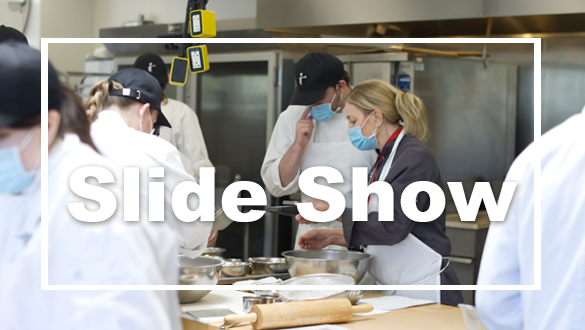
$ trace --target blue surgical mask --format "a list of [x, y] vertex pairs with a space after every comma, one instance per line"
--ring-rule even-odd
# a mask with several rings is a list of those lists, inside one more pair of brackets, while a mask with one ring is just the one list
[[0, 149], [0, 194], [16, 194], [22, 192], [33, 180], [36, 172], [27, 172], [23, 166], [20, 154], [21, 149], [26, 147], [34, 135], [35, 130], [33, 128], [27, 135], [20, 145], [4, 149]]
[[362, 132], [363, 127], [373, 112], [371, 112], [361, 126], [357, 126], [347, 130], [348, 132], [349, 138], [352, 144], [357, 148], [362, 151], [367, 150], [373, 150], [378, 148], [376, 137], [376, 133], [377, 127], [375, 129], [374, 133], [369, 137], [365, 137]]
[[[332, 105], [332, 103], [324, 103], [326, 104], [322, 104], [312, 107], [310, 114], [317, 122], [319, 122], [327, 120], [333, 116], [340, 108], [340, 106], [339, 106], [334, 110], [331, 109]], [[335, 98], [335, 93], [332, 102]], [[339, 105], [341, 104], [341, 98], [340, 101]], [[341, 94], [341, 97], [343, 97], [343, 94]]]

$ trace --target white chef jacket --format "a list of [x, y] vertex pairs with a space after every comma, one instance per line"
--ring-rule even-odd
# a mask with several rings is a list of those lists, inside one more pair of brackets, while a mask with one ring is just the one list
[[[316, 178], [315, 182], [340, 190], [344, 195], [346, 202], [346, 207], [351, 207], [352, 203], [351, 173], [353, 167], [365, 167], [370, 168], [374, 164], [377, 157], [375, 151], [360, 151], [352, 145], [348, 135], [348, 124], [344, 110], [327, 120], [320, 122], [315, 122], [312, 139], [315, 139], [307, 145], [300, 168], [316, 166], [330, 166], [340, 171], [344, 177], [344, 183], [329, 184], [322, 178]], [[262, 167], [261, 174], [266, 187], [273, 196], [279, 197], [296, 193], [299, 189], [298, 181], [301, 169], [297, 173], [293, 181], [284, 188], [280, 180], [279, 165], [283, 157], [295, 141], [296, 135], [296, 125], [306, 108], [305, 106], [290, 106], [280, 114], [272, 134]], [[322, 223], [316, 223], [308, 225], [299, 225], [295, 247], [299, 250], [298, 239], [303, 233], [313, 229], [323, 228], [334, 229], [342, 229], [342, 224], [337, 221]], [[312, 198], [302, 193], [302, 201]]]
[[505, 220], [499, 224], [492, 221], [483, 254], [478, 282], [479, 285], [534, 284], [534, 163], [541, 160], [541, 211], [542, 273], [541, 291], [478, 291], [476, 298], [478, 312], [485, 325], [490, 329], [506, 330], [511, 329], [583, 329], [585, 322], [585, 219], [585, 130], [585, 114], [581, 113], [572, 117], [543, 135], [538, 146], [532, 144], [519, 156], [510, 169], [506, 181], [518, 181], [517, 190]]
[[[0, 328], [9, 330], [38, 329], [62, 330], [85, 329], [181, 329], [177, 293], [173, 291], [40, 291], [41, 279], [40, 180], [38, 175], [21, 195], [0, 195]], [[90, 207], [88, 202], [73, 194], [69, 186], [69, 176], [75, 170], [84, 166], [99, 166], [111, 169], [113, 165], [80, 141], [76, 135], [67, 134], [62, 142], [58, 142], [51, 151], [49, 158], [48, 194], [49, 198], [48, 220], [49, 236], [49, 284], [77, 285], [92, 284], [177, 284], [176, 247], [173, 234], [168, 226], [159, 226], [146, 222], [128, 224], [122, 221], [121, 208], [108, 220], [98, 223], [84, 223], [73, 218], [68, 211], [67, 203], [83, 201]], [[119, 187], [111, 183], [107, 188], [119, 195]]]
[[[152, 135], [140, 132], [132, 128], [128, 127], [126, 123], [118, 113], [114, 111], [104, 110], [99, 113], [98, 118], [91, 126], [91, 136], [98, 150], [107, 158], [116, 164], [118, 172], [113, 174], [117, 177], [123, 178], [123, 167], [140, 167], [140, 182], [141, 192], [140, 201], [142, 209], [148, 209], [148, 182], [165, 182], [164, 201], [164, 222], [171, 226], [176, 234], [181, 253], [192, 258], [199, 256], [205, 249], [213, 222], [203, 222], [198, 220], [191, 222], [183, 222], [176, 217], [172, 208], [172, 192], [179, 183], [186, 181], [196, 181], [192, 176], [186, 173], [181, 161], [177, 149], [164, 140]], [[149, 167], [164, 167], [164, 179], [149, 179]], [[190, 210], [196, 210], [200, 204], [197, 194], [191, 194], [188, 200]]]
[[172, 129], [162, 125], [159, 130], [160, 134], [159, 136], [173, 145], [179, 150], [183, 164], [188, 173], [199, 180], [199, 169], [202, 167], [212, 167], [213, 165], [210, 161], [202, 132], [197, 115], [189, 106], [179, 101], [171, 99], [167, 99], [167, 103], [162, 105], [162, 111], [172, 126]]

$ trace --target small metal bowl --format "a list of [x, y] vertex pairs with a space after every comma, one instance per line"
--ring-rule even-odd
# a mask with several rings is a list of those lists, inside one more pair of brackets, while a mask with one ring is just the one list
[[227, 262], [222, 265], [222, 267], [221, 271], [223, 276], [228, 277], [239, 277], [244, 276], [248, 273], [248, 269], [250, 265], [248, 262], [243, 262], [239, 261], [241, 262]]
[[215, 247], [208, 247], [203, 251], [202, 255], [205, 256], [221, 256], [226, 250], [225, 248]]
[[249, 258], [250, 266], [251, 264], [252, 273], [256, 275], [267, 275], [287, 273], [288, 270], [287, 265], [285, 258], [273, 257], [256, 257], [252, 258]]
[[226, 262], [241, 262], [244, 261], [240, 258], [228, 258], [227, 257]]

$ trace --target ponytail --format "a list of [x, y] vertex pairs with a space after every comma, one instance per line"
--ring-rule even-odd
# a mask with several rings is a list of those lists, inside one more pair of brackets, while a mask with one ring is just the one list
[[[88, 100], [85, 104], [86, 113], [90, 123], [93, 123], [97, 118], [100, 111], [104, 108], [106, 108], [112, 105], [116, 105], [122, 108], [126, 108], [138, 102], [129, 98], [121, 96], [110, 96], [109, 91], [110, 81], [104, 80], [95, 84], [90, 90], [90, 95]], [[113, 89], [122, 89], [123, 85], [116, 81], [112, 81]]]
[[405, 93], [393, 86], [381, 80], [367, 80], [355, 86], [349, 94], [346, 100], [346, 104], [352, 104], [368, 114], [377, 109], [381, 112], [385, 120], [390, 123], [401, 124], [404, 126], [404, 133], [412, 135], [424, 143], [429, 138], [429, 132], [427, 123], [425, 107], [421, 99], [414, 95], [409, 93]]
[[429, 133], [426, 115], [426, 110], [422, 100], [418, 97], [410, 93], [405, 93], [401, 91], [397, 91], [395, 103], [397, 111], [402, 119], [404, 126], [405, 134], [409, 134], [417, 137], [420, 141], [425, 142], [429, 139]]

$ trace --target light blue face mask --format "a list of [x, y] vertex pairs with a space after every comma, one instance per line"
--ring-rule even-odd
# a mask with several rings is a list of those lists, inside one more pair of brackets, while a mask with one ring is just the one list
[[[338, 108], [334, 110], [331, 109], [332, 103], [324, 103], [326, 104], [322, 104], [312, 107], [310, 114], [317, 122], [319, 122], [327, 120], [333, 116], [340, 108], [340, 106], [336, 107]], [[332, 102], [335, 98], [336, 93], [335, 93], [332, 100]], [[340, 100], [339, 106], [341, 103], [341, 99]], [[344, 94], [341, 94], [342, 99], [343, 95]]]
[[352, 128], [348, 130], [349, 139], [354, 146], [360, 150], [364, 151], [365, 150], [373, 150], [378, 148], [376, 137], [377, 126], [374, 132], [370, 137], [366, 137], [363, 135], [361, 130], [373, 112], [372, 111], [361, 126], [357, 126]]
[[16, 194], [21, 192], [31, 183], [35, 176], [35, 172], [27, 172], [23, 166], [20, 154], [20, 150], [28, 145], [34, 134], [35, 130], [31, 129], [25, 138], [20, 144], [21, 145], [4, 149], [0, 149], [0, 194]]

